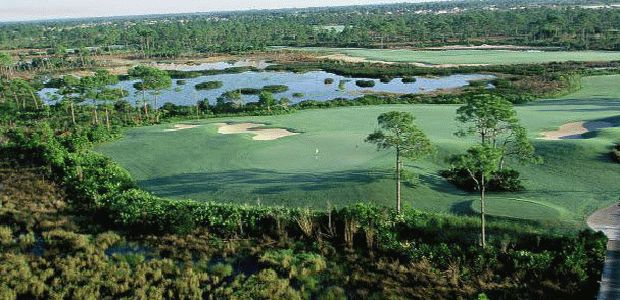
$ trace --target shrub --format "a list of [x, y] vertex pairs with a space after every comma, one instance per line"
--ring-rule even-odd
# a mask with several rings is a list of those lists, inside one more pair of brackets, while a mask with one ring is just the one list
[[277, 93], [282, 93], [288, 91], [289, 87], [285, 85], [267, 85], [269, 86], [264, 86], [262, 90], [276, 94]]
[[612, 159], [619, 163], [620, 163], [620, 144], [617, 144], [614, 148], [611, 153], [612, 157]]
[[409, 83], [413, 83], [417, 81], [417, 79], [415, 77], [411, 76], [406, 76], [402, 77], [401, 81], [406, 84]]
[[376, 86], [375, 85], [375, 81], [373, 80], [356, 80], [355, 84], [359, 87], [367, 88]]
[[224, 84], [220, 81], [207, 81], [195, 85], [195, 89], [198, 90], [209, 90], [221, 88], [223, 85]]
[[299, 92], [296, 92], [291, 95], [295, 98], [300, 98], [304, 97], [304, 94]]
[[186, 85], [186, 80], [180, 79], [176, 81], [176, 84], [179, 85]]
[[393, 78], [389, 76], [383, 75], [385, 76], [381, 76], [380, 80], [381, 82], [386, 84], [392, 81]]
[[325, 79], [324, 80], [324, 84], [329, 85], [333, 84], [334, 80], [333, 78], [327, 78]]
[[[519, 178], [519, 172], [513, 169], [508, 169], [506, 168], [493, 174], [493, 178], [489, 182], [487, 190], [497, 192], [512, 192], [525, 190]], [[467, 170], [456, 168], [447, 170], [443, 170], [439, 173], [450, 182], [456, 186], [466, 191], [472, 192], [477, 190], [475, 181], [470, 176]]]
[[242, 88], [237, 91], [243, 95], [256, 95], [260, 94], [262, 90], [261, 89], [251, 88]]

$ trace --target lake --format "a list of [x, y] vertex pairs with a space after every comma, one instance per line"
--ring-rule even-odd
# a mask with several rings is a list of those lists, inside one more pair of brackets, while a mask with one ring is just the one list
[[[170, 89], [162, 91], [158, 99], [159, 106], [169, 102], [179, 105], [194, 105], [198, 100], [208, 99], [211, 104], [215, 104], [217, 97], [227, 91], [245, 88], [254, 88], [259, 89], [268, 85], [285, 85], [289, 87], [288, 91], [274, 95], [278, 99], [284, 97], [289, 98], [293, 104], [306, 100], [326, 101], [337, 98], [352, 99], [359, 97], [367, 93], [385, 93], [408, 94], [424, 93], [467, 86], [471, 80], [494, 79], [494, 75], [478, 74], [463, 74], [438, 77], [416, 77], [416, 81], [412, 83], [403, 83], [402, 78], [396, 78], [387, 83], [383, 83], [378, 79], [349, 77], [345, 77], [322, 71], [314, 71], [302, 73], [297, 73], [281, 71], [276, 72], [268, 71], [249, 71], [243, 73], [210, 75], [195, 78], [185, 79], [186, 85], [178, 85], [175, 79]], [[136, 80], [121, 81], [116, 86], [131, 92], [126, 99], [133, 104], [141, 103], [141, 95], [132, 87]], [[197, 91], [194, 85], [207, 81], [221, 81], [224, 85], [220, 88], [211, 90]], [[48, 102], [54, 102], [50, 96], [55, 93], [56, 89], [42, 89], [39, 94]], [[370, 88], [357, 87], [355, 80], [375, 80], [375, 86]], [[254, 102], [258, 100], [258, 95], [243, 95], [243, 99], [247, 102]], [[326, 77], [334, 80], [332, 84], [325, 84]]]

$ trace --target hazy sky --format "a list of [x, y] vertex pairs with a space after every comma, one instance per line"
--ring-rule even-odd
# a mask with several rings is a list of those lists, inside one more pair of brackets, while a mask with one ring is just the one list
[[132, 15], [164, 13], [201, 12], [227, 10], [260, 9], [346, 5], [371, 4], [380, 3], [417, 2], [427, 2], [431, 0], [305, 0], [139, 0], [16, 0], [0, 0], [0, 21], [10, 21], [78, 17], [109, 16]]

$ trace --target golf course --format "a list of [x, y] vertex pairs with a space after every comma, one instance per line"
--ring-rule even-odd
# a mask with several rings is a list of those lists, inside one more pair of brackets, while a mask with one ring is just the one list
[[[96, 150], [109, 156], [129, 170], [139, 186], [160, 196], [170, 198], [300, 207], [342, 206], [359, 202], [369, 202], [392, 206], [395, 192], [393, 174], [394, 152], [380, 151], [363, 140], [377, 127], [376, 119], [379, 114], [393, 110], [411, 112], [416, 118], [416, 122], [429, 137], [436, 148], [435, 154], [418, 161], [405, 161], [405, 167], [420, 176], [413, 184], [404, 184], [403, 205], [427, 211], [460, 214], [476, 213], [477, 195], [461, 191], [440, 176], [439, 171], [447, 167], [446, 157], [461, 152], [473, 143], [472, 139], [455, 137], [459, 125], [455, 119], [457, 105], [385, 105], [380, 106], [351, 107], [302, 111], [288, 115], [219, 118], [193, 123], [169, 124], [129, 129], [122, 139], [99, 146]], [[511, 166], [520, 171], [526, 188], [523, 192], [490, 194], [487, 206], [490, 214], [504, 217], [521, 218], [581, 227], [590, 213], [617, 200], [617, 176], [620, 166], [612, 163], [608, 154], [614, 142], [620, 139], [620, 99], [616, 97], [620, 92], [620, 75], [584, 77], [582, 90], [559, 99], [542, 100], [516, 107], [518, 115], [544, 162], [539, 165], [520, 165], [512, 162]], [[583, 131], [570, 132], [575, 128], [561, 129], [563, 124], [580, 123]], [[556, 134], [565, 138], [544, 138], [543, 132], [551, 133], [558, 129], [569, 131]], [[275, 135], [258, 132], [271, 129]]]
[[470, 64], [479, 65], [514, 64], [523, 64], [557, 62], [576, 61], [611, 61], [620, 60], [620, 53], [608, 51], [552, 51], [530, 50], [493, 50], [489, 49], [481, 50], [420, 50], [398, 49], [373, 49], [351, 48], [326, 48], [317, 47], [313, 48], [293, 48], [291, 49], [322, 53], [328, 55], [337, 55], [333, 58], [342, 59], [349, 58], [352, 60], [364, 60], [380, 62], [401, 63], [416, 63], [434, 65], [466, 65]]

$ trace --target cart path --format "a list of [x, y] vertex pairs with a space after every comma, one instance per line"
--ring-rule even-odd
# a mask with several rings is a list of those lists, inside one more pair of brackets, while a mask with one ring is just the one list
[[607, 252], [598, 297], [599, 300], [605, 300], [620, 299], [620, 204], [615, 204], [611, 206], [597, 211], [587, 219], [588, 226], [597, 231], [602, 231], [609, 239], [607, 246]]

